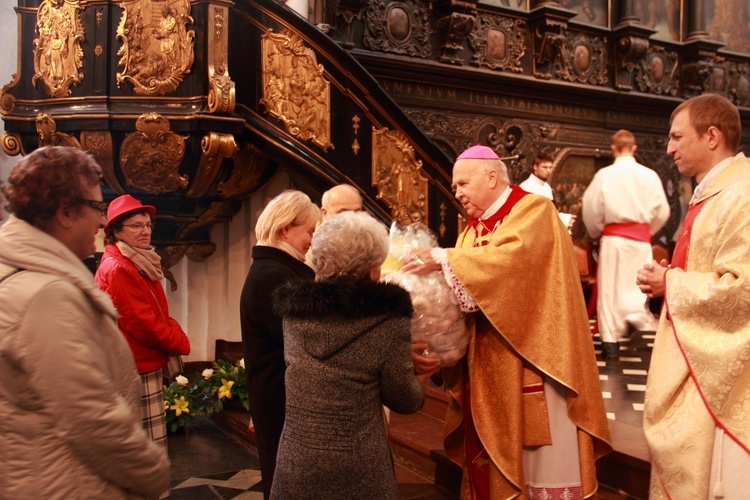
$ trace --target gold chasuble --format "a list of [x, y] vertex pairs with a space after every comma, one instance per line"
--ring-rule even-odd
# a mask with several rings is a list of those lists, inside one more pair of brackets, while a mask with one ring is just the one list
[[[477, 227], [486, 235], [477, 242], [477, 228], [470, 226], [459, 236], [456, 249], [446, 249], [450, 267], [480, 307], [481, 311], [468, 316], [470, 341], [466, 357], [455, 367], [443, 370], [442, 374], [451, 396], [445, 430], [445, 449], [451, 458], [462, 465], [464, 472], [462, 499], [481, 496], [468, 485], [472, 467], [480, 467], [489, 474], [489, 497], [493, 499], [526, 498], [522, 454], [524, 446], [551, 445], [549, 422], [543, 387], [543, 378], [549, 378], [565, 388], [568, 415], [577, 428], [578, 456], [584, 497], [595, 496], [597, 489], [595, 460], [611, 451], [610, 438], [589, 324], [571, 239], [551, 202], [542, 196], [529, 195], [519, 198], [513, 195], [502, 209], [515, 202], [507, 215], [485, 230], [482, 220]], [[466, 442], [465, 397], [467, 383], [469, 387], [469, 416], [489, 460], [467, 460], [466, 454], [473, 447]], [[571, 460], [576, 460], [575, 451], [571, 450]]]
[[[744, 450], [744, 464], [735, 474], [747, 477], [750, 449], [750, 160], [739, 154], [713, 178], [707, 177], [705, 188], [691, 200], [691, 209], [704, 201], [688, 235], [681, 235], [677, 245], [688, 248], [681, 252], [683, 263], [673, 262], [674, 267], [665, 273], [665, 298], [666, 314], [662, 314], [654, 344], [645, 398], [644, 431], [652, 453], [652, 474], [650, 498], [712, 498], [732, 477], [727, 467], [739, 465], [736, 459], [732, 464], [720, 459], [722, 446], [714, 447], [718, 428], [737, 450]], [[712, 485], [710, 478], [712, 459], [723, 472]], [[746, 498], [747, 491], [739, 493]]]

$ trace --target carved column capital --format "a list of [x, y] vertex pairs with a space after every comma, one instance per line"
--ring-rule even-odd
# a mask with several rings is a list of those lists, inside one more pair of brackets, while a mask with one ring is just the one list
[[613, 30], [615, 37], [615, 87], [622, 90], [631, 90], [633, 87], [633, 72], [647, 54], [649, 47], [649, 37], [656, 31], [648, 28], [635, 25], [628, 24], [626, 25], [620, 25]]
[[463, 61], [457, 52], [463, 50], [465, 42], [476, 26], [476, 17], [471, 13], [452, 12], [438, 21], [438, 26], [443, 35], [445, 40], [441, 48], [440, 62], [461, 65]]
[[718, 54], [718, 49], [722, 47], [723, 43], [702, 39], [698, 39], [684, 44], [682, 58], [682, 74], [684, 91], [686, 98], [708, 92], [719, 93], [726, 96], [728, 80], [726, 60]]
[[533, 44], [533, 71], [536, 78], [551, 79], [555, 59], [560, 56], [560, 51], [564, 41], [564, 33], [568, 26], [568, 21], [578, 13], [561, 7], [555, 1], [549, 2], [542, 1], [530, 12], [529, 25], [532, 31]]

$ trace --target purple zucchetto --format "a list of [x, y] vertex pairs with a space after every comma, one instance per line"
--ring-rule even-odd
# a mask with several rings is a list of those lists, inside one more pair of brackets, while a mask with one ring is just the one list
[[466, 159], [487, 159], [498, 160], [500, 159], [496, 153], [490, 148], [486, 146], [480, 145], [476, 145], [467, 149], [458, 156], [455, 160]]

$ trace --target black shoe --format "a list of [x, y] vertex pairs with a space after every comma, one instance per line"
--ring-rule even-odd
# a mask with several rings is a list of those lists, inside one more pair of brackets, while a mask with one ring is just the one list
[[602, 345], [602, 353], [605, 359], [614, 359], [619, 357], [619, 348], [620, 350], [619, 342], [602, 342], [601, 347]]

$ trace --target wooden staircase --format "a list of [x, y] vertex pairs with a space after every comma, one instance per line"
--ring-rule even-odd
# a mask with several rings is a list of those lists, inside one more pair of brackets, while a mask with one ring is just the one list
[[434, 484], [458, 496], [461, 482], [461, 468], [446, 456], [442, 441], [444, 422], [448, 402], [448, 398], [442, 389], [426, 386], [424, 407], [415, 415], [401, 415], [391, 411], [389, 421], [389, 437], [395, 463], [427, 479]]

